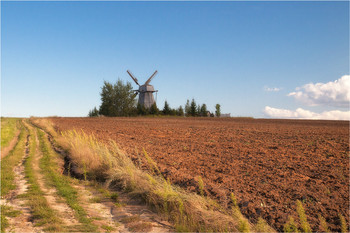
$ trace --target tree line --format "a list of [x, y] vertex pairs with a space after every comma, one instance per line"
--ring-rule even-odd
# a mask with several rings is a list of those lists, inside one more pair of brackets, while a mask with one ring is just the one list
[[114, 84], [105, 81], [100, 94], [102, 102], [98, 110], [96, 107], [89, 111], [88, 116], [91, 117], [96, 117], [101, 115], [110, 117], [123, 116], [152, 115], [180, 116], [207, 117], [212, 117], [216, 116], [218, 117], [221, 115], [220, 104], [215, 104], [215, 115], [207, 110], [207, 105], [205, 104], [199, 105], [193, 98], [191, 101], [187, 100], [184, 109], [181, 105], [177, 108], [171, 108], [167, 100], [166, 102], [165, 100], [163, 109], [160, 109], [159, 110], [155, 102], [148, 110], [143, 105], [137, 104], [136, 95], [134, 91], [130, 82], [124, 83], [122, 80], [118, 79], [118, 81]]

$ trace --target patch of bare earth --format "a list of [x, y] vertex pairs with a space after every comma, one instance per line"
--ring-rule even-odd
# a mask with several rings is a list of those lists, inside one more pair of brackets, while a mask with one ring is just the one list
[[4, 147], [1, 148], [1, 159], [8, 155], [10, 151], [14, 148], [17, 143], [20, 132], [20, 130], [18, 130], [15, 135], [15, 136], [10, 142], [8, 146]]
[[28, 189], [28, 184], [25, 178], [24, 167], [24, 163], [27, 158], [29, 154], [29, 135], [26, 140], [26, 145], [21, 162], [14, 168], [15, 177], [14, 182], [17, 188], [13, 190], [5, 197], [6, 198], [1, 200], [1, 205], [6, 205], [10, 207], [15, 211], [20, 211], [19, 215], [15, 217], [8, 217], [9, 227], [5, 232], [43, 232], [41, 227], [35, 227], [33, 222], [31, 220], [32, 218], [29, 207], [25, 205], [25, 200], [17, 197], [26, 193]]
[[162, 221], [157, 214], [149, 210], [147, 206], [129, 197], [125, 194], [119, 193], [119, 201], [117, 205], [111, 198], [104, 197], [101, 193], [90, 187], [83, 184], [75, 184], [74, 187], [79, 193], [80, 201], [83, 207], [87, 212], [90, 218], [94, 220], [93, 223], [103, 230], [106, 226], [111, 227], [110, 233], [111, 232], [172, 232], [173, 230], [172, 226], [166, 221]]

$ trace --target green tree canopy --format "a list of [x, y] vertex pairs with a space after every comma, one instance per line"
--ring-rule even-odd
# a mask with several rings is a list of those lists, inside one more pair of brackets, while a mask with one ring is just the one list
[[215, 107], [216, 110], [215, 113], [217, 117], [220, 117], [221, 113], [221, 109], [219, 108], [221, 108], [220, 104], [216, 104]]
[[197, 114], [197, 107], [196, 103], [194, 99], [192, 99], [190, 106], [190, 115], [192, 116], [196, 116]]
[[114, 117], [115, 116], [128, 116], [133, 115], [136, 103], [135, 98], [136, 96], [134, 92], [130, 82], [125, 83], [120, 79], [114, 84], [108, 83], [110, 82], [105, 81], [100, 94], [102, 103], [98, 112], [102, 115]]
[[171, 113], [171, 109], [167, 101], [165, 101], [163, 111], [162, 111], [164, 115], [170, 115]]
[[206, 117], [207, 115], [207, 108], [206, 104], [202, 104], [201, 108], [200, 109], [200, 115]]

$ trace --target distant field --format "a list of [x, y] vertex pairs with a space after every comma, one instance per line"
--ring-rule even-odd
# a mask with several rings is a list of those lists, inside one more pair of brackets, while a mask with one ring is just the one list
[[252, 119], [173, 118], [51, 118], [58, 129], [63, 131], [71, 129], [82, 130], [86, 133], [91, 134], [104, 141], [114, 140], [135, 162], [146, 168], [142, 151], [142, 147], [156, 161], [163, 175], [169, 178], [172, 182], [189, 190], [198, 192], [197, 177], [201, 176], [204, 182], [206, 195], [215, 196], [223, 206], [230, 206], [229, 192], [236, 194], [242, 213], [254, 223], [260, 215], [271, 225], [279, 230], [283, 230], [283, 226], [291, 215], [297, 218], [296, 207], [296, 200], [301, 200], [304, 206], [313, 231], [319, 230], [318, 214], [322, 215], [327, 221], [332, 231], [340, 231], [340, 226], [338, 214], [342, 214], [349, 223], [349, 121], [268, 120]]

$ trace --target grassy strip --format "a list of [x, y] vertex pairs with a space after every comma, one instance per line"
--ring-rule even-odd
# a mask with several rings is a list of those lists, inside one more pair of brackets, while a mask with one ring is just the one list
[[27, 200], [27, 204], [31, 207], [33, 220], [36, 220], [36, 226], [45, 226], [45, 231], [63, 231], [62, 223], [60, 219], [57, 217], [57, 213], [52, 209], [50, 207], [45, 197], [43, 192], [40, 188], [39, 184], [37, 181], [37, 177], [34, 171], [32, 166], [37, 146], [35, 138], [35, 134], [33, 132], [32, 128], [30, 128], [30, 134], [29, 155], [25, 162], [25, 173], [29, 184], [29, 188], [26, 194], [24, 195]]
[[37, 132], [39, 136], [40, 145], [40, 149], [43, 155], [40, 161], [40, 167], [50, 183], [56, 188], [58, 195], [64, 198], [66, 202], [75, 212], [79, 222], [83, 224], [79, 229], [79, 231], [90, 231], [95, 232], [98, 228], [93, 223], [92, 225], [92, 220], [87, 217], [87, 214], [83, 208], [79, 205], [77, 191], [72, 187], [70, 183], [69, 178], [59, 173], [57, 169], [59, 167], [57, 163], [55, 163], [55, 156], [58, 156], [51, 148], [47, 139], [44, 134], [41, 130], [37, 129]]
[[13, 169], [21, 160], [22, 159], [25, 147], [25, 140], [27, 133], [24, 129], [22, 125], [21, 126], [21, 132], [18, 139], [17, 143], [12, 151], [5, 157], [1, 160], [1, 196], [4, 196], [8, 194], [10, 190], [12, 190], [16, 188], [15, 184], [14, 183], [14, 173]]
[[[13, 149], [8, 155], [1, 160], [1, 196], [3, 197], [7, 195], [10, 191], [15, 189], [17, 187], [14, 183], [14, 173], [13, 169], [22, 159], [25, 147], [25, 139], [27, 134], [20, 122], [18, 127], [22, 128], [17, 143]], [[11, 217], [12, 213], [7, 206], [1, 204], [1, 232], [4, 232], [7, 227], [9, 226], [6, 217]], [[1, 126], [6, 123], [1, 122]], [[16, 122], [12, 118], [12, 122]], [[0, 133], [3, 133], [3, 128]]]
[[17, 131], [20, 127], [20, 119], [18, 118], [7, 118], [1, 117], [1, 148], [6, 147], [9, 143], [14, 137], [15, 136]]

